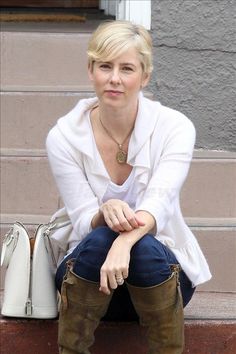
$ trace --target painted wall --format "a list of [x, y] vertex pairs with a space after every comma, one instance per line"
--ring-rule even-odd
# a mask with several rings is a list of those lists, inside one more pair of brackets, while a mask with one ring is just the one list
[[187, 115], [194, 123], [197, 130], [196, 148], [236, 151], [236, 0], [152, 0], [152, 33], [154, 44], [154, 70], [149, 89], [154, 94], [154, 98], [160, 100], [163, 104], [178, 110]]

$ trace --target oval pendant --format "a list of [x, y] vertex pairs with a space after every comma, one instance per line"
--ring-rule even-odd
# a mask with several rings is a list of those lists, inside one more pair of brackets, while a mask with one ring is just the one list
[[116, 155], [116, 159], [118, 163], [122, 164], [126, 163], [127, 159], [127, 153], [125, 151], [121, 150], [119, 150]]

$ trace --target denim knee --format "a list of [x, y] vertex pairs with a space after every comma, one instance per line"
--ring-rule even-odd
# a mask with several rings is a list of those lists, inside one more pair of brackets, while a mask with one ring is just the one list
[[80, 244], [80, 248], [83, 249], [89, 246], [89, 245], [93, 245], [95, 247], [109, 249], [117, 236], [119, 234], [113, 231], [109, 228], [105, 226], [103, 226], [92, 230], [84, 239]]
[[100, 280], [100, 269], [106, 258], [108, 252], [111, 246], [118, 234], [113, 231], [107, 227], [100, 227], [95, 229], [83, 240], [79, 246], [79, 252], [77, 257], [75, 261], [73, 271], [79, 276], [84, 278], [88, 280], [99, 282]]
[[117, 236], [117, 234], [107, 227], [99, 227], [90, 232], [72, 252], [62, 261], [57, 270], [55, 279], [57, 288], [60, 291], [64, 275], [65, 275], [67, 267], [67, 261], [70, 259], [74, 259], [74, 266], [73, 270], [77, 275], [89, 280], [98, 282], [100, 279], [100, 269], [112, 244]]
[[131, 252], [131, 255], [129, 271], [129, 275], [127, 279], [127, 282], [133, 285], [142, 287], [153, 286], [161, 283], [167, 279], [171, 274], [170, 263], [168, 259], [167, 255], [165, 251], [165, 246], [160, 242], [154, 238], [152, 234], [147, 234], [134, 245]]

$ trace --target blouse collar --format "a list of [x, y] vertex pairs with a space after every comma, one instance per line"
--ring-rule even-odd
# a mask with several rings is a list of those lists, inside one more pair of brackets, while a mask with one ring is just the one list
[[[144, 97], [142, 93], [139, 94], [139, 103], [138, 112], [135, 124], [134, 130], [131, 135], [127, 160], [130, 165], [149, 168], [150, 166], [150, 137], [154, 130], [157, 123], [161, 106], [159, 102], [152, 101]], [[93, 139], [91, 135], [91, 127], [88, 114], [85, 114], [98, 103], [98, 99], [96, 97], [87, 99], [80, 100], [78, 104], [66, 115], [58, 120], [57, 124], [59, 129], [70, 145], [93, 160], [95, 155], [95, 150]]]

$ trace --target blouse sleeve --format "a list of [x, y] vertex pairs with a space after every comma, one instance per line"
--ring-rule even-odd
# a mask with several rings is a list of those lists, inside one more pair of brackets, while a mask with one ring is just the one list
[[174, 214], [174, 207], [176, 200], [178, 200], [181, 188], [187, 176], [192, 156], [195, 140], [195, 129], [191, 121], [184, 116], [181, 115], [180, 119], [176, 119], [176, 123], [166, 129], [162, 152], [160, 157], [156, 157], [149, 182], [144, 192], [137, 201], [136, 206], [136, 210], [145, 210], [152, 214], [156, 221], [157, 232], [160, 233], [164, 228], [169, 219]]
[[94, 193], [89, 184], [84, 170], [82, 161], [79, 151], [77, 155], [65, 140], [56, 125], [49, 133], [46, 142], [46, 147], [50, 166], [53, 174], [60, 194], [64, 203], [67, 213], [71, 220], [74, 230], [78, 236], [79, 241], [91, 231], [91, 221], [99, 207], [97, 198]]

